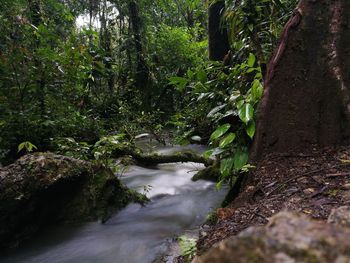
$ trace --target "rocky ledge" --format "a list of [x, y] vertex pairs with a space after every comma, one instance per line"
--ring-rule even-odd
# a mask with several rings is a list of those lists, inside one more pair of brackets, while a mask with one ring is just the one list
[[312, 220], [305, 216], [290, 212], [281, 212], [270, 218], [269, 223], [263, 227], [252, 227], [245, 230], [238, 235], [230, 238], [221, 242], [216, 245], [203, 255], [194, 259], [193, 263], [226, 263], [230, 262], [241, 263], [325, 263], [333, 262], [338, 263], [345, 263], [350, 262], [350, 208], [345, 206], [333, 210], [327, 222]]
[[105, 220], [111, 215], [131, 202], [141, 202], [146, 201], [144, 197], [126, 188], [114, 175], [110, 170], [92, 163], [50, 153], [35, 153], [21, 158], [11, 165], [0, 169], [0, 248], [16, 247], [22, 241], [29, 238], [42, 228], [54, 225], [73, 224], [97, 220]]

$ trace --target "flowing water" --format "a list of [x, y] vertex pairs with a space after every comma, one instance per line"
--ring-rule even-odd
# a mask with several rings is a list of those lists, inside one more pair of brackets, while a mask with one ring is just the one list
[[[30, 243], [8, 255], [0, 257], [0, 262], [8, 263], [12, 262], [35, 263], [56, 263], [60, 262], [81, 263], [97, 262], [102, 263], [150, 263], [163, 254], [167, 252], [170, 241], [175, 235], [179, 235], [201, 224], [212, 209], [219, 206], [225, 195], [226, 189], [216, 191], [214, 183], [204, 181], [192, 182], [190, 177], [199, 169], [204, 167], [199, 164], [189, 163], [183, 164], [174, 163], [161, 165], [151, 168], [144, 168], [136, 166], [132, 166], [121, 176], [121, 180], [129, 187], [145, 193], [152, 200], [144, 207], [137, 204], [131, 204], [108, 220], [105, 224], [97, 223], [91, 223], [78, 227], [68, 227], [56, 229], [38, 237]], [[178, 148], [163, 147], [157, 152], [166, 154], [182, 148]], [[195, 146], [190, 147], [198, 151], [203, 150]]]

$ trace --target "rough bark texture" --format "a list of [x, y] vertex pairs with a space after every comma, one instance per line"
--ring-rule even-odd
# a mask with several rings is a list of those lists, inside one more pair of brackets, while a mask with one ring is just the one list
[[229, 41], [228, 40], [228, 36], [226, 28], [222, 27], [221, 23], [221, 19], [225, 8], [225, 1], [218, 1], [209, 6], [209, 12], [208, 25], [209, 31], [209, 59], [216, 61], [222, 61], [230, 49]]
[[301, 0], [298, 6], [283, 32], [280, 42], [269, 65], [265, 83], [265, 89], [259, 112], [256, 138], [252, 150], [252, 160], [257, 160], [263, 155], [270, 152], [304, 151], [315, 146], [324, 146], [340, 144], [348, 135], [349, 112], [348, 108], [350, 80], [350, 59], [348, 59], [350, 48], [348, 41], [350, 36], [350, 2], [346, 0]]
[[124, 186], [120, 182], [109, 169], [97, 166], [87, 162], [48, 153], [38, 153], [31, 155], [26, 155], [13, 164], [0, 169], [0, 248], [17, 246], [19, 242], [30, 237], [44, 227], [52, 225], [79, 223], [100, 219], [104, 220], [130, 202], [141, 200], [142, 196], [129, 190]]

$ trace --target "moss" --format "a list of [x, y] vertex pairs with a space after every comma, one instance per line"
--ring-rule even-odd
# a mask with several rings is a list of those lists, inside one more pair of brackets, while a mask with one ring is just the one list
[[219, 169], [216, 165], [212, 165], [196, 173], [192, 178], [193, 181], [204, 180], [212, 181], [214, 182], [218, 181], [218, 180], [220, 173]]
[[206, 219], [205, 224], [211, 225], [215, 225], [218, 221], [218, 217], [216, 211], [213, 211], [207, 215]]
[[339, 189], [332, 189], [328, 190], [325, 194], [329, 196], [330, 197], [336, 197], [338, 195]]
[[99, 220], [105, 221], [113, 214], [131, 202], [137, 202], [144, 203], [147, 199], [142, 195], [128, 189], [117, 179], [111, 170], [91, 163], [49, 153], [36, 153], [36, 154], [24, 156], [14, 164], [0, 169], [0, 195], [0, 223], [2, 227], [0, 231], [0, 248], [15, 244], [29, 237], [42, 228], [49, 225], [78, 224], [85, 222]]

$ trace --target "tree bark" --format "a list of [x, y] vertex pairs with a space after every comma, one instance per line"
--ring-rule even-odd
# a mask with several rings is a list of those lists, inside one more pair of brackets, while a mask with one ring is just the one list
[[258, 114], [257, 133], [252, 149], [251, 158], [256, 161], [263, 155], [272, 152], [287, 152], [292, 151], [302, 152], [316, 146], [329, 146], [341, 143], [349, 136], [349, 115], [350, 61], [349, 57], [350, 47], [348, 41], [350, 37], [350, 2], [346, 0], [301, 0], [290, 20], [286, 25], [277, 48], [269, 64], [265, 82], [265, 88], [264, 93]]
[[212, 4], [211, 4], [208, 11], [209, 15], [208, 20], [209, 47], [209, 59], [215, 61], [222, 61], [230, 49], [228, 38], [227, 29], [223, 27], [221, 22], [223, 14], [225, 7], [225, 1], [218, 1]]
[[148, 66], [144, 57], [144, 48], [142, 42], [142, 32], [141, 23], [142, 23], [137, 3], [134, 1], [129, 1], [129, 8], [131, 28], [133, 33], [134, 43], [136, 54], [136, 87], [142, 92], [143, 96], [142, 98], [143, 110], [147, 111], [147, 112], [151, 110], [151, 87], [150, 70]]

